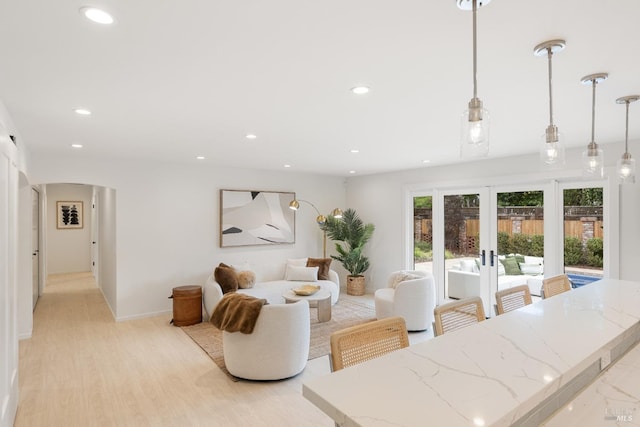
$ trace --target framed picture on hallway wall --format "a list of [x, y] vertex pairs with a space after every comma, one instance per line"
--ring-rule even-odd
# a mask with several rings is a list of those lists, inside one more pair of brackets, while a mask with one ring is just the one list
[[83, 229], [83, 201], [57, 201], [57, 229]]
[[289, 208], [289, 203], [296, 198], [294, 192], [275, 192], [251, 190], [220, 190], [220, 247], [287, 244], [295, 243], [295, 212]]

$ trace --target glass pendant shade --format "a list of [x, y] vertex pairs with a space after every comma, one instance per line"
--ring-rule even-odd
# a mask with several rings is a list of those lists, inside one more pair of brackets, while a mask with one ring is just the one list
[[488, 156], [489, 144], [489, 136], [490, 116], [488, 111], [478, 107], [465, 110], [461, 117], [461, 155], [463, 158], [484, 157]]
[[463, 10], [468, 10], [473, 11], [473, 97], [468, 104], [468, 109], [464, 111], [461, 118], [460, 154], [462, 158], [475, 158], [484, 157], [488, 156], [490, 135], [489, 136], [490, 119], [489, 112], [483, 108], [483, 104], [477, 95], [477, 16], [476, 18], [478, 8], [486, 5], [490, 2], [486, 0], [457, 0], [458, 7]]
[[542, 143], [540, 147], [540, 158], [542, 163], [550, 167], [559, 166], [563, 165], [565, 160], [565, 153], [562, 134], [558, 132], [557, 127], [552, 125], [547, 128], [546, 132], [542, 137]]
[[635, 183], [636, 169], [636, 163], [629, 152], [628, 145], [629, 121], [629, 104], [640, 99], [640, 95], [631, 95], [629, 96], [625, 96], [617, 99], [616, 103], [621, 104], [625, 104], [626, 108], [625, 137], [625, 151], [621, 158], [617, 161], [617, 173], [621, 183]]
[[541, 163], [546, 168], [557, 168], [563, 165], [565, 161], [565, 156], [563, 140], [553, 120], [553, 103], [552, 80], [552, 59], [554, 54], [561, 51], [565, 48], [566, 44], [564, 40], [556, 39], [541, 43], [534, 47], [534, 54], [537, 56], [546, 56], [548, 61], [548, 80], [549, 102], [549, 124], [542, 138], [542, 143], [539, 150]]
[[581, 79], [581, 83], [585, 85], [590, 85], [592, 89], [592, 105], [591, 128], [591, 141], [582, 155], [582, 173], [584, 178], [602, 178], [604, 175], [604, 156], [603, 151], [598, 146], [595, 141], [595, 116], [596, 94], [596, 88], [598, 84], [606, 80], [608, 77], [608, 73], [598, 73], [586, 76]]
[[596, 143], [590, 143], [587, 149], [582, 153], [582, 164], [583, 176], [586, 178], [602, 178], [604, 175], [604, 159], [603, 150], [599, 149]]
[[617, 162], [617, 169], [619, 178], [622, 183], [635, 183], [636, 167], [636, 163], [629, 153], [625, 153]]

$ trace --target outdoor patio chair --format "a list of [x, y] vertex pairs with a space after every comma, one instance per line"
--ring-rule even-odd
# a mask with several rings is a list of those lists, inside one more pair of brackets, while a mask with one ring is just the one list
[[440, 305], [434, 309], [434, 335], [438, 336], [485, 320], [485, 316], [483, 303], [480, 297], [471, 297]]
[[408, 333], [404, 319], [398, 316], [369, 322], [340, 330], [333, 333], [330, 337], [331, 355], [330, 359], [332, 371], [340, 370], [409, 346]]
[[571, 282], [566, 274], [554, 276], [549, 278], [543, 279], [542, 290], [542, 298], [547, 298], [561, 293], [566, 292], [571, 290]]
[[532, 299], [528, 285], [524, 284], [496, 292], [496, 305], [495, 307], [497, 316], [513, 310], [523, 307], [532, 303]]

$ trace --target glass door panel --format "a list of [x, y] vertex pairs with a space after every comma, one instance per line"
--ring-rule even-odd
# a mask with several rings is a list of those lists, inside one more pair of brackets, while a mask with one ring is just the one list
[[443, 247], [440, 251], [441, 263], [444, 269], [444, 299], [459, 299], [482, 295], [482, 288], [481, 284], [483, 263], [480, 255], [481, 247], [481, 192], [466, 192], [464, 193], [443, 195], [443, 219], [442, 223], [443, 237]]
[[564, 271], [569, 277], [574, 287], [585, 285], [603, 277], [604, 265], [604, 216], [603, 187], [587, 187], [584, 188], [563, 189], [564, 234]]
[[495, 289], [501, 290], [524, 284], [528, 285], [532, 296], [540, 296], [540, 291], [544, 274], [544, 194], [543, 190], [519, 191], [503, 191], [497, 190], [495, 194], [496, 205], [497, 255], [496, 284]]
[[433, 221], [432, 196], [421, 196], [413, 198], [413, 265], [415, 270], [427, 271], [433, 273]]

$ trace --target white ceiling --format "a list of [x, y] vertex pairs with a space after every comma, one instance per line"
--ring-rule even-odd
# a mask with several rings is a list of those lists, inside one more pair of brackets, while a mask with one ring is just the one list
[[[0, 4], [0, 94], [22, 137], [33, 153], [76, 156], [121, 157], [276, 170], [290, 163], [290, 170], [346, 176], [354, 169], [358, 175], [423, 167], [426, 158], [435, 166], [459, 161], [460, 116], [472, 95], [472, 13], [458, 10], [455, 0], [272, 0], [97, 0], [86, 3], [75, 0], [3, 0]], [[533, 55], [534, 46], [549, 39], [564, 38], [568, 47], [553, 57], [554, 119], [569, 147], [587, 146], [591, 132], [591, 88], [580, 83], [582, 76], [607, 71], [610, 78], [597, 87], [596, 142], [604, 144], [624, 141], [624, 106], [614, 103], [617, 97], [640, 93], [640, 57], [638, 53], [640, 5], [639, 0], [494, 0], [478, 12], [478, 94], [491, 114], [491, 158], [535, 152], [549, 120], [547, 58]], [[113, 14], [118, 22], [109, 28], [92, 23], [80, 16], [79, 7], [89, 4], [103, 8]], [[640, 139], [640, 102], [631, 105], [630, 140]], [[349, 90], [358, 84], [372, 87], [368, 95], [355, 95]], [[80, 106], [94, 112], [90, 117], [78, 117], [73, 111]], [[85, 145], [81, 150], [69, 148], [72, 142]], [[247, 141], [246, 133], [255, 133], [259, 138]]]

